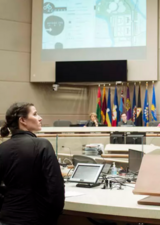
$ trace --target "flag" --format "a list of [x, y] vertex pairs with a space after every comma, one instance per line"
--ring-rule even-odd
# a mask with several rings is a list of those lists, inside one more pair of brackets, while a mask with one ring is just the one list
[[146, 86], [145, 96], [144, 101], [143, 116], [144, 126], [148, 126], [149, 120], [149, 109], [148, 94], [148, 89]]
[[151, 111], [152, 117], [152, 121], [157, 121], [156, 107], [156, 98], [155, 91], [155, 87], [153, 84], [153, 89], [152, 100]]
[[102, 107], [101, 112], [103, 124], [106, 124], [106, 107], [107, 109], [106, 100], [106, 89], [104, 85], [103, 89], [102, 102]]
[[96, 111], [97, 117], [99, 124], [101, 121], [101, 92], [100, 87], [98, 87], [97, 100], [97, 107]]
[[120, 114], [124, 113], [125, 109], [124, 111], [124, 100], [123, 89], [121, 92], [120, 104], [119, 108]]
[[133, 97], [132, 110], [132, 119], [135, 125], [137, 125], [137, 112], [136, 99], [136, 87], [134, 84], [134, 90]]
[[141, 99], [141, 88], [139, 84], [138, 98], [137, 113], [137, 126], [142, 126], [142, 114]]
[[112, 126], [117, 126], [119, 121], [119, 111], [118, 100], [117, 91], [117, 87], [115, 87], [114, 104], [113, 102], [112, 120]]
[[109, 87], [108, 94], [107, 108], [106, 113], [106, 120], [108, 127], [111, 127], [112, 125], [112, 119], [111, 104], [111, 98], [110, 93], [110, 89]]
[[126, 104], [127, 116], [127, 120], [130, 120], [131, 118], [131, 108], [130, 97], [129, 86], [127, 86], [127, 93]]

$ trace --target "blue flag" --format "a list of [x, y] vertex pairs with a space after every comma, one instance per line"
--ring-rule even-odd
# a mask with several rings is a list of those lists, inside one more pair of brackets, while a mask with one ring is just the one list
[[106, 116], [106, 120], [108, 127], [111, 127], [112, 125], [112, 118], [111, 103], [110, 89], [109, 87], [108, 94], [108, 100], [107, 105]]
[[127, 120], [130, 120], [132, 118], [131, 113], [131, 108], [130, 95], [129, 86], [127, 86], [127, 93], [126, 102], [127, 116]]
[[119, 109], [121, 115], [123, 112], [123, 101], [122, 96], [120, 100], [120, 104]]
[[146, 88], [144, 101], [143, 116], [144, 126], [148, 126], [149, 120], [149, 109], [148, 94], [148, 89]]
[[132, 110], [132, 119], [135, 125], [137, 125], [137, 111], [136, 98], [136, 87], [134, 84], [134, 90], [133, 97]]
[[156, 98], [155, 91], [155, 87], [153, 84], [153, 89], [152, 100], [151, 111], [152, 117], [152, 121], [157, 121], [156, 107]]
[[115, 87], [114, 104], [113, 102], [112, 120], [112, 126], [117, 126], [119, 121], [120, 116], [119, 113], [118, 99], [117, 92], [117, 87]]
[[121, 91], [120, 105], [119, 108], [120, 114], [124, 113], [124, 100], [123, 91]]

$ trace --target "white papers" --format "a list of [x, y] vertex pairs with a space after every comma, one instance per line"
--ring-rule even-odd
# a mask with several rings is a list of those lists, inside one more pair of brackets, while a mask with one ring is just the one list
[[65, 194], [66, 199], [68, 197], [74, 197], [84, 195], [84, 193], [72, 191], [66, 191]]

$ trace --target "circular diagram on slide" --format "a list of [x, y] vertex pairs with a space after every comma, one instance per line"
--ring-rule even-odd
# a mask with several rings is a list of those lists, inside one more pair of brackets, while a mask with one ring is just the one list
[[55, 36], [61, 34], [64, 29], [64, 21], [61, 17], [55, 16], [49, 16], [45, 21], [45, 28], [48, 34]]

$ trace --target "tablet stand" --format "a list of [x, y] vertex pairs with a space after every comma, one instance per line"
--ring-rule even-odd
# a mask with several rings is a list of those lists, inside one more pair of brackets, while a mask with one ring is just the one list
[[100, 185], [100, 183], [91, 184], [89, 183], [78, 183], [76, 186], [76, 187], [89, 188], [95, 187]]

